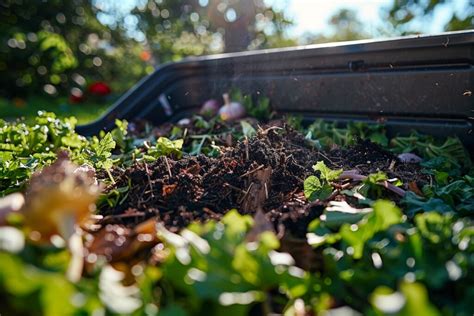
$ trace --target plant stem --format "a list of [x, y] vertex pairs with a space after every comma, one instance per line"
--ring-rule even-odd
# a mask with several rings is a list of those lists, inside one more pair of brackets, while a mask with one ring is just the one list
[[[356, 181], [364, 181], [367, 177], [368, 176], [361, 175], [352, 170], [348, 171], [344, 171], [340, 176], [340, 179], [350, 179]], [[382, 181], [377, 183], [378, 185], [382, 186], [391, 191], [402, 197], [406, 195], [406, 191], [398, 187], [391, 184], [387, 181]]]

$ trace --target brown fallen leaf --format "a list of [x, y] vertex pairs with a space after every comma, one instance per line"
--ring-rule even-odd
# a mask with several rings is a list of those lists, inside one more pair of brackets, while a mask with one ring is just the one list
[[50, 166], [46, 167], [40, 172], [34, 174], [31, 179], [25, 195], [25, 203], [20, 210], [25, 218], [25, 226], [32, 240], [40, 242], [49, 242], [52, 235], [59, 235], [67, 240], [73, 235], [76, 226], [87, 221], [92, 213], [95, 209], [95, 202], [99, 195], [100, 189], [90, 171], [82, 169], [70, 162], [66, 153], [60, 153], [57, 160]]
[[106, 258], [109, 263], [124, 262], [133, 261], [133, 259], [138, 259], [137, 254], [143, 250], [148, 248], [152, 248], [158, 241], [155, 225], [156, 223], [156, 219], [152, 218], [138, 225], [133, 230], [123, 225], [113, 224], [106, 225], [98, 231], [92, 234], [92, 240], [90, 240], [85, 244], [88, 254], [95, 254], [90, 258], [95, 258], [98, 256], [102, 256]]
[[422, 197], [424, 196], [423, 192], [420, 190], [416, 182], [414, 181], [410, 182], [409, 181], [408, 186], [409, 190], [413, 191], [413, 192]]

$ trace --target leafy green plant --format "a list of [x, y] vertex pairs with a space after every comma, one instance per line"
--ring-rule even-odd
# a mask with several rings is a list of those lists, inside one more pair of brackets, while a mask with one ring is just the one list
[[111, 132], [112, 137], [115, 142], [120, 149], [122, 153], [126, 153], [133, 149], [133, 140], [128, 134], [128, 122], [125, 120], [118, 120], [118, 118], [115, 122], [116, 126]]
[[[430, 294], [430, 303], [425, 299], [419, 302], [421, 311], [437, 310], [431, 305], [442, 306], [443, 314], [458, 315], [467, 315], [474, 307], [469, 297], [473, 292], [468, 285], [472, 278], [468, 272], [473, 265], [469, 252], [472, 247], [473, 233], [473, 222], [468, 218], [458, 219], [451, 213], [426, 212], [416, 215], [413, 221], [407, 221], [398, 208], [388, 201], [378, 201], [374, 204], [373, 211], [363, 215], [363, 219], [354, 223], [355, 217], [347, 219], [346, 223], [328, 227], [325, 218], [316, 220], [309, 226], [308, 241], [321, 250], [324, 256], [325, 269], [322, 275], [332, 281], [321, 284], [323, 291], [328, 292], [359, 310], [367, 309], [366, 299], [370, 300], [377, 313], [388, 313], [384, 308], [389, 305], [374, 302], [374, 296], [394, 294], [399, 289], [402, 298], [393, 313], [403, 314], [414, 307], [406, 295], [423, 295], [427, 289]], [[412, 283], [420, 283], [411, 289], [413, 293], [403, 293], [400, 283]], [[452, 289], [448, 292], [439, 290], [447, 287]]]
[[113, 160], [111, 158], [112, 154], [111, 151], [116, 148], [116, 143], [110, 133], [107, 133], [100, 139], [94, 136], [91, 140], [90, 147], [85, 149], [81, 154], [82, 157], [78, 157], [79, 160], [84, 158], [84, 162], [89, 163], [96, 168], [101, 169], [110, 170], [113, 164]]
[[453, 212], [453, 208], [447, 204], [442, 200], [438, 198], [431, 198], [427, 199], [419, 196], [412, 192], [408, 192], [404, 197], [401, 202], [406, 208], [405, 213], [410, 216], [414, 216], [415, 214], [434, 211], [442, 213]]
[[305, 196], [308, 200], [313, 201], [317, 199], [323, 200], [330, 196], [332, 192], [332, 188], [331, 181], [337, 180], [342, 173], [342, 169], [338, 170], [333, 170], [327, 167], [323, 161], [318, 161], [313, 167], [313, 171], [319, 172], [319, 176], [310, 176], [304, 180], [304, 192]]
[[466, 175], [458, 179], [447, 184], [442, 185], [428, 186], [423, 187], [423, 193], [430, 199], [437, 198], [441, 200], [446, 204], [461, 214], [469, 215], [473, 214], [474, 206], [474, 177]]
[[112, 167], [111, 151], [115, 148], [116, 143], [110, 133], [105, 134], [101, 137], [95, 137], [87, 139], [75, 132], [76, 119], [72, 118], [60, 120], [53, 113], [39, 112], [33, 124], [26, 124], [21, 120], [11, 123], [0, 120], [0, 166], [0, 196], [20, 190], [33, 172], [54, 161], [58, 152], [64, 150], [69, 152], [72, 160], [79, 164], [87, 163], [96, 168], [108, 170]]
[[[268, 290], [276, 287], [280, 288], [281, 293], [291, 299], [298, 298], [306, 293], [309, 279], [306, 273], [294, 266], [294, 261], [289, 254], [278, 253], [279, 241], [272, 232], [263, 232], [255, 243], [246, 241], [246, 235], [254, 224], [252, 218], [247, 215], [240, 215], [235, 209], [226, 214], [220, 223], [210, 222], [204, 225], [193, 225], [178, 235], [161, 228], [159, 234], [170, 248], [171, 252], [163, 268], [163, 282], [169, 282], [176, 288], [184, 291], [186, 296], [167, 302], [165, 306], [174, 305], [181, 306], [194, 314], [206, 311], [212, 311], [217, 314], [224, 312], [228, 313], [247, 314], [252, 305], [260, 303], [261, 312], [265, 314]], [[192, 304], [188, 304], [190, 299], [194, 300]]]
[[354, 144], [357, 139], [368, 139], [375, 143], [386, 147], [388, 143], [388, 139], [383, 125], [377, 124], [368, 124], [360, 122], [351, 122], [343, 127], [334, 122], [329, 122], [321, 120], [317, 120], [307, 127], [307, 138], [318, 141], [323, 148], [330, 148], [333, 146], [345, 146]]
[[241, 103], [245, 108], [247, 115], [255, 118], [261, 121], [267, 121], [271, 118], [272, 110], [270, 104], [270, 99], [266, 97], [260, 96], [254, 101], [251, 95], [244, 95], [241, 91], [237, 89], [233, 89], [230, 94], [231, 100]]
[[173, 155], [177, 157], [177, 158], [181, 157], [182, 153], [183, 139], [173, 140], [163, 137], [159, 137], [155, 145], [148, 148], [147, 155], [144, 157], [149, 160], [154, 160], [161, 156]]
[[360, 189], [361, 193], [365, 196], [368, 196], [376, 198], [381, 198], [382, 194], [382, 187], [379, 185], [380, 183], [388, 180], [388, 176], [383, 172], [379, 171], [379, 172], [373, 174], [369, 174], [362, 182], [363, 184], [361, 188]]
[[419, 154], [426, 159], [437, 159], [444, 158], [451, 164], [455, 166], [462, 166], [468, 169], [472, 164], [470, 158], [460, 140], [454, 137], [448, 137], [444, 142], [440, 142], [434, 139], [433, 137], [416, 133], [412, 133], [410, 136], [393, 138], [390, 143], [390, 144], [394, 151], [399, 152], [414, 152]]
[[[315, 220], [309, 225], [309, 243], [314, 246], [320, 246], [326, 243], [333, 243], [340, 240], [344, 241], [347, 247], [351, 247], [351, 254], [356, 258], [361, 258], [365, 242], [371, 238], [379, 231], [385, 230], [392, 225], [401, 222], [401, 211], [392, 203], [384, 200], [380, 200], [373, 204], [373, 209], [368, 212], [367, 209], [359, 210], [354, 209], [349, 215], [337, 220], [331, 215], [332, 210], [327, 209], [323, 217]], [[337, 233], [333, 232], [336, 229]]]

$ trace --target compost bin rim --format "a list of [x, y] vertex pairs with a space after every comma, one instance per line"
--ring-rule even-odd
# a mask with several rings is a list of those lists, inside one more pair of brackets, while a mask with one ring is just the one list
[[[283, 52], [294, 52], [311, 51], [315, 53], [331, 55], [341, 53], [341, 54], [371, 52], [383, 51], [397, 49], [413, 48], [446, 47], [452, 45], [471, 44], [474, 37], [474, 30], [445, 32], [436, 34], [424, 34], [403, 36], [386, 38], [368, 39], [317, 44], [295, 46], [280, 48], [263, 49], [250, 51], [217, 54], [202, 56], [194, 56], [188, 57], [180, 61], [163, 65], [186, 63], [194, 61], [217, 60], [222, 59], [277, 54]], [[345, 49], [349, 47], [354, 48], [350, 50]], [[396, 43], [396, 47], [391, 46]], [[454, 38], [449, 36], [455, 36]]]

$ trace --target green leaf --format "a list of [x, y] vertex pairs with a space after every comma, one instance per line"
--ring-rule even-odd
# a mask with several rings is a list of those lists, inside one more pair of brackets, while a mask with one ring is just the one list
[[319, 161], [313, 166], [313, 170], [315, 171], [319, 171], [320, 173], [320, 179], [327, 182], [330, 182], [334, 180], [337, 180], [342, 173], [343, 171], [342, 169], [334, 170], [333, 170], [326, 166], [324, 162], [323, 161]]
[[80, 136], [76, 134], [69, 134], [71, 135], [64, 136], [61, 138], [62, 144], [68, 147], [75, 148], [79, 148], [83, 146], [84, 144], [84, 139]]
[[183, 139], [171, 140], [165, 137], [160, 137], [157, 141], [156, 145], [149, 148], [147, 154], [152, 157], [156, 158], [164, 156], [174, 155], [179, 158], [183, 155], [181, 150], [184, 142]]
[[251, 125], [247, 122], [243, 120], [241, 121], [240, 122], [242, 129], [242, 134], [248, 138], [249, 138], [255, 135], [256, 134], [256, 130], [254, 129], [252, 125]]
[[438, 198], [433, 198], [425, 199], [415, 194], [414, 192], [408, 191], [402, 199], [401, 203], [406, 206], [405, 213], [410, 216], [413, 216], [418, 213], [435, 211], [441, 213], [454, 212], [453, 208], [447, 204], [442, 200]]
[[112, 154], [111, 151], [115, 149], [116, 143], [113, 139], [111, 133], [106, 133], [100, 140], [96, 137], [92, 138], [90, 148], [85, 148], [85, 152], [83, 157], [86, 162], [93, 165], [95, 168], [99, 168], [103, 169], [108, 170], [113, 166], [113, 162], [110, 158]]
[[422, 236], [427, 239], [431, 242], [435, 244], [439, 244], [444, 241], [449, 239], [452, 233], [451, 231], [452, 215], [443, 216], [442, 214], [433, 212], [429, 213], [420, 214], [415, 217], [415, 222]]
[[325, 212], [325, 216], [323, 221], [328, 228], [336, 229], [337, 228], [344, 224], [354, 224], [360, 221], [368, 212], [352, 213], [348, 213], [337, 211], [332, 211], [328, 212]]
[[436, 316], [441, 314], [429, 301], [428, 293], [425, 287], [421, 284], [417, 283], [413, 283], [403, 282], [400, 286], [400, 290], [406, 299], [406, 303], [400, 315], [409, 316], [413, 315], [422, 316]]
[[317, 193], [321, 191], [322, 187], [322, 185], [319, 179], [315, 176], [310, 176], [304, 180], [304, 192], [305, 196], [309, 201], [313, 201], [317, 199]]
[[323, 200], [328, 198], [331, 194], [333, 190], [332, 185], [328, 182], [338, 179], [341, 173], [342, 173], [342, 169], [338, 170], [332, 170], [326, 166], [323, 161], [319, 161], [316, 165], [313, 166], [313, 170], [321, 172], [319, 178], [315, 176], [310, 176], [304, 180], [304, 192], [305, 196], [309, 201], [313, 201], [317, 199]]
[[426, 289], [421, 283], [411, 283], [403, 282], [400, 286], [400, 292], [393, 292], [390, 288], [383, 286], [378, 287], [372, 294], [370, 300], [376, 311], [380, 313], [380, 315], [390, 315], [409, 316], [413, 315], [426, 316], [436, 316], [441, 314], [439, 312], [429, 301]]
[[[164, 263], [163, 280], [171, 283], [176, 288], [182, 289], [198, 308], [204, 303], [209, 307], [214, 306], [218, 308], [224, 306], [227, 312], [240, 305], [246, 313], [254, 302], [264, 301], [268, 289], [278, 287], [281, 293], [289, 297], [300, 296], [306, 293], [308, 284], [307, 274], [302, 270], [294, 266], [294, 259], [288, 254], [277, 252], [280, 245], [278, 239], [273, 232], [263, 232], [256, 241], [247, 242], [245, 238], [252, 227], [253, 221], [249, 215], [241, 215], [233, 209], [223, 217], [222, 221], [218, 223], [211, 221], [204, 225], [195, 225], [177, 235], [160, 229], [160, 237], [166, 241], [172, 252], [171, 258]], [[190, 234], [191, 229], [194, 233]]]
[[128, 135], [128, 122], [125, 120], [120, 120], [116, 119], [115, 122], [116, 128], [114, 128], [111, 132], [111, 134], [118, 147], [123, 151], [121, 152], [126, 152], [132, 149], [132, 145], [133, 141]]
[[388, 177], [385, 172], [379, 171], [377, 173], [369, 174], [364, 182], [366, 183], [375, 184], [379, 183], [379, 182], [388, 180]]
[[354, 253], [353, 257], [357, 259], [362, 257], [364, 246], [367, 241], [373, 237], [376, 233], [384, 230], [393, 225], [401, 222], [402, 218], [401, 219], [402, 214], [399, 208], [393, 202], [382, 200], [377, 200], [373, 206], [373, 211], [365, 216], [362, 220], [355, 224], [345, 224], [341, 227], [340, 232], [342, 239], [350, 246], [354, 247]]
[[384, 172], [378, 171], [379, 172], [368, 175], [366, 179], [362, 180], [364, 185], [362, 188], [362, 192], [364, 192], [364, 195], [371, 195], [371, 197], [375, 199], [380, 198], [381, 198], [383, 192], [382, 188], [379, 184], [380, 182], [387, 181], [388, 177]]
[[240, 215], [237, 210], [233, 209], [226, 213], [222, 219], [221, 222], [227, 226], [226, 233], [228, 233], [230, 237], [234, 238], [238, 236], [242, 236], [251, 226], [253, 223], [253, 219], [248, 215]]
[[96, 152], [98, 156], [105, 158], [107, 158], [111, 156], [111, 150], [115, 149], [116, 143], [113, 139], [112, 135], [111, 133], [107, 133], [99, 142]]
[[340, 235], [338, 233], [334, 233], [326, 227], [325, 223], [319, 219], [315, 219], [309, 224], [308, 229], [308, 233], [306, 234], [306, 238], [309, 245], [313, 247], [318, 247], [325, 244], [332, 244], [336, 242], [340, 239]]

